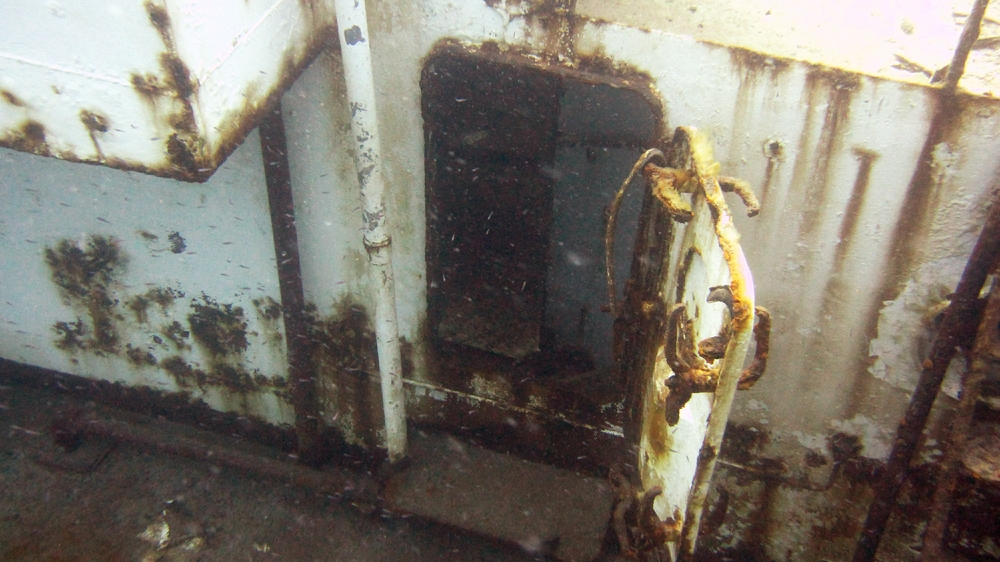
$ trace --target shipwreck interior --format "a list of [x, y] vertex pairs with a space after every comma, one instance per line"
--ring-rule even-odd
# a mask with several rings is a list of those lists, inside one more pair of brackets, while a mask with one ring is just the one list
[[688, 7], [643, 0], [119, 1], [17, 5], [0, 30], [0, 560], [309, 560], [1000, 561], [1000, 5], [983, 0], [894, 4], [701, 1]]

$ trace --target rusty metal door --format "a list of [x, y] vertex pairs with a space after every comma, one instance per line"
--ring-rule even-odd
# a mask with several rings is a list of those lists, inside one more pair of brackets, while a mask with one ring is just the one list
[[[694, 128], [681, 127], [662, 150], [649, 149], [636, 164], [612, 203], [607, 229], [609, 306], [615, 318], [615, 352], [626, 386], [626, 438], [636, 451], [635, 464], [611, 475], [620, 496], [613, 523], [624, 553], [658, 552], [682, 558], [694, 551], [701, 514], [736, 388], [749, 388], [762, 374], [766, 361], [770, 320], [765, 310], [754, 305], [753, 280], [722, 192], [735, 192], [753, 217], [760, 209], [747, 183], [720, 175], [720, 165], [713, 160], [711, 142]], [[613, 251], [618, 203], [631, 182], [641, 172], [646, 190], [629, 280], [625, 284], [623, 302], [619, 303], [613, 274], [615, 257]], [[755, 330], [758, 336], [754, 361], [744, 370], [744, 364]]]

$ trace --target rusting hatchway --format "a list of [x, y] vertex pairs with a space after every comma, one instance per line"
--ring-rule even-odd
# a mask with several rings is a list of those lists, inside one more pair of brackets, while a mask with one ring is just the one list
[[[821, 452], [827, 423], [839, 431], [848, 425], [886, 434], [895, 421], [882, 396], [874, 394], [866, 407], [867, 387], [881, 382], [869, 379], [870, 357], [864, 323], [852, 320], [870, 310], [870, 333], [886, 303], [865, 279], [877, 279], [879, 256], [887, 256], [899, 274], [921, 259], [904, 247], [921, 245], [911, 234], [933, 238], [932, 232], [949, 229], [964, 230], [935, 216], [940, 202], [922, 196], [940, 187], [916, 176], [906, 206], [914, 201], [923, 217], [919, 223], [902, 220], [894, 231], [896, 194], [905, 191], [910, 161], [917, 157], [924, 139], [922, 109], [934, 107], [934, 90], [910, 85], [904, 88], [889, 81], [798, 61], [747, 50], [670, 35], [679, 28], [665, 25], [666, 19], [678, 15], [667, 10], [640, 14], [638, 22], [629, 18], [654, 4], [603, 2], [452, 2], [449, 10], [438, 10], [433, 2], [387, 2], [371, 13], [374, 55], [382, 66], [376, 76], [386, 135], [389, 208], [400, 217], [395, 239], [401, 335], [400, 363], [412, 422], [515, 451], [536, 460], [579, 469], [598, 476], [613, 461], [631, 462], [635, 455], [623, 450], [623, 432], [631, 437], [652, 429], [648, 450], [653, 456], [669, 454], [671, 435], [698, 404], [706, 408], [706, 397], [696, 392], [718, 389], [717, 372], [710, 363], [724, 357], [731, 338], [722, 327], [700, 330], [703, 323], [725, 316], [726, 294], [707, 290], [728, 287], [728, 279], [707, 279], [707, 249], [685, 250], [687, 231], [677, 220], [698, 221], [699, 206], [685, 210], [692, 189], [704, 193], [706, 185], [684, 178], [683, 163], [655, 161], [660, 169], [650, 168], [646, 179], [656, 184], [643, 225], [643, 256], [662, 260], [636, 265], [637, 277], [625, 284], [626, 274], [618, 273], [619, 288], [649, 293], [632, 308], [610, 305], [618, 324], [616, 354], [634, 366], [653, 366], [667, 382], [647, 395], [662, 400], [662, 415], [645, 416], [646, 381], [641, 370], [629, 379], [632, 401], [629, 418], [618, 411], [616, 379], [588, 369], [601, 360], [567, 348], [564, 353], [534, 355], [534, 344], [543, 342], [543, 330], [558, 325], [560, 338], [593, 351], [591, 325], [610, 318], [597, 307], [574, 302], [556, 314], [548, 315], [574, 291], [551, 284], [543, 291], [523, 296], [525, 302], [547, 308], [545, 315], [536, 314], [520, 325], [518, 345], [496, 346], [504, 337], [461, 341], [468, 325], [441, 321], [466, 312], [458, 307], [436, 307], [441, 282], [434, 275], [453, 265], [476, 266], [476, 257], [435, 265], [431, 246], [454, 253], [477, 245], [447, 247], [451, 234], [430, 233], [437, 186], [429, 184], [459, 158], [471, 162], [459, 150], [485, 147], [492, 139], [485, 127], [459, 133], [455, 158], [422, 136], [420, 74], [444, 46], [472, 60], [465, 68], [503, 69], [510, 75], [528, 76], [527, 68], [543, 76], [535, 83], [553, 86], [545, 92], [558, 91], [554, 77], [577, 76], [583, 84], [577, 91], [622, 90], [633, 86], [638, 98], [654, 100], [651, 120], [658, 128], [669, 122], [662, 106], [669, 106], [672, 119], [695, 124], [711, 134], [726, 171], [752, 180], [766, 206], [763, 216], [740, 230], [753, 243], [748, 252], [758, 268], [758, 288], [766, 293], [781, 321], [776, 366], [793, 377], [782, 377], [782, 384], [765, 385], [742, 404], [742, 422], [772, 422], [773, 447], [743, 447], [769, 457], [765, 498], [755, 501], [752, 488], [733, 493], [731, 516], [723, 525], [723, 540], [750, 537], [773, 557], [785, 548], [779, 541], [811, 535], [817, 543], [854, 538], [848, 523], [855, 522], [847, 509], [839, 510], [838, 521], [848, 522], [833, 530], [815, 509], [803, 515], [800, 526], [768, 524], [768, 520], [783, 522], [780, 507], [792, 490], [830, 491], [831, 487], [795, 486], [807, 480], [795, 473], [795, 455], [806, 448], [807, 472], [830, 462]], [[204, 194], [170, 183], [155, 193], [172, 207], [186, 205], [190, 213], [164, 213], [163, 207], [127, 205], [106, 198], [90, 221], [64, 221], [48, 233], [43, 226], [10, 238], [5, 262], [24, 272], [43, 261], [38, 250], [70, 250], [94, 257], [88, 244], [119, 243], [129, 260], [127, 269], [114, 266], [108, 288], [90, 287], [89, 298], [67, 299], [72, 312], [60, 310], [55, 313], [15, 307], [19, 326], [7, 328], [5, 355], [80, 374], [114, 373], [129, 384], [154, 384], [210, 397], [212, 408], [232, 408], [242, 414], [258, 400], [267, 399], [275, 408], [251, 408], [249, 412], [277, 414], [264, 416], [271, 423], [300, 422], [300, 445], [319, 417], [331, 433], [341, 430], [348, 440], [376, 446], [381, 425], [374, 330], [367, 314], [376, 310], [367, 299], [365, 248], [357, 234], [362, 228], [350, 154], [355, 139], [343, 134], [349, 127], [345, 91], [336, 80], [314, 80], [309, 88], [299, 84], [287, 99], [286, 118], [296, 113], [289, 130], [288, 151], [298, 151], [292, 184], [297, 184], [297, 213], [290, 213], [285, 202], [272, 205], [272, 225], [282, 294], [279, 299], [274, 284], [251, 292], [251, 282], [215, 283], [248, 270], [272, 272], [268, 244], [252, 237], [251, 228], [238, 228], [244, 219], [259, 225], [262, 209], [247, 205], [234, 212], [232, 200], [259, 196], [250, 177], [239, 178], [239, 187], [217, 197], [218, 183], [208, 182]], [[135, 69], [137, 79], [122, 84], [134, 98], [136, 93], [174, 129], [157, 142], [172, 143], [177, 169], [194, 167], [197, 142], [191, 140], [191, 91], [203, 92], [206, 88], [193, 64], [186, 70], [177, 62], [189, 63], [182, 55], [162, 57], [156, 51], [151, 68]], [[565, 207], [554, 209], [560, 194], [541, 189], [534, 192], [518, 184], [522, 206], [506, 205], [502, 213], [472, 205], [460, 222], [478, 228], [476, 244], [505, 234], [497, 222], [528, 208], [536, 226], [550, 223], [550, 232], [558, 229], [559, 222], [600, 222], [610, 195], [590, 204], [586, 215], [569, 214]], [[953, 148], [934, 152], [948, 160], [937, 163], [965, 173], [943, 184], [970, 185], [994, 167], [966, 165], [985, 158], [968, 137], [994, 134], [995, 104], [986, 100], [971, 100], [944, 138]], [[564, 237], [535, 235], [531, 251], [548, 257], [523, 262], [532, 275], [503, 287], [529, 292], [533, 282], [542, 285], [600, 264], [600, 252], [557, 251]], [[18, 114], [15, 148], [37, 154], [57, 154], [60, 133], [46, 121], [31, 118], [37, 98], [9, 84], [0, 84], [0, 110]], [[577, 143], [574, 168], [541, 165], [527, 173], [505, 175], [489, 169], [500, 185], [513, 185], [526, 179], [558, 184], [558, 176], [606, 166], [608, 153], [621, 148], [592, 143], [584, 135], [556, 130], [559, 139]], [[93, 145], [96, 158], [110, 161], [123, 119], [99, 105], [73, 108], [68, 121], [79, 130], [83, 148]], [[280, 386], [280, 345], [283, 320], [290, 364], [295, 362], [293, 344], [305, 342], [313, 353], [321, 396], [319, 411], [308, 403], [308, 366]], [[691, 522], [695, 518], [662, 510], [664, 499], [654, 485], [642, 487], [641, 501], [620, 504], [636, 508], [637, 520], [659, 525], [664, 515]], [[136, 10], [157, 49], [181, 42], [166, 32], [159, 3], [147, 3]], [[185, 270], [169, 283], [144, 286], [141, 273], [150, 267], [149, 256]], [[849, 451], [856, 456], [863, 440], [870, 452], [878, 438], [851, 435], [853, 446], [830, 446], [834, 461], [828, 482], [832, 483]], [[615, 187], [637, 156], [654, 142], [652, 138], [630, 140], [631, 158], [619, 165], [606, 187]], [[295, 244], [286, 233], [295, 220], [297, 214], [305, 264], [300, 270], [290, 261]], [[52, 209], [86, 202], [67, 193], [40, 199]], [[267, 258], [249, 262], [232, 254], [234, 240], [253, 244], [252, 253]], [[97, 177], [87, 172], [65, 174], [113, 184], [131, 182], [136, 175]], [[29, 197], [11, 193], [12, 214], [36, 210]], [[963, 192], [964, 201], [947, 202], [957, 215], [976, 207], [974, 193]], [[329, 51], [318, 66], [341, 75], [341, 56]], [[474, 315], [484, 326], [500, 317], [499, 307], [484, 307]], [[129, 208], [128, 213], [144, 217], [141, 224], [128, 225], [122, 215], [110, 216], [106, 208]], [[727, 465], [742, 476], [752, 473], [757, 459], [747, 458]], [[294, 297], [294, 280], [301, 272], [309, 302]], [[475, 163], [462, 170], [471, 174], [454, 180], [484, 181]], [[880, 251], [884, 232], [895, 232], [891, 246], [904, 252]], [[823, 504], [849, 500], [860, 506], [856, 496], [842, 498], [835, 487]], [[553, 124], [550, 119], [536, 122], [536, 132], [551, 136]], [[281, 158], [281, 147], [265, 155], [267, 171]], [[117, 295], [125, 306], [97, 307], [108, 296]], [[204, 325], [214, 318], [227, 332], [213, 335]], [[526, 136], [508, 135], [506, 142], [526, 149]], [[231, 345], [208, 357], [201, 352], [227, 340]], [[197, 221], [220, 227], [218, 237], [202, 231]], [[26, 326], [30, 316], [47, 318], [40, 328]], [[454, 95], [450, 102], [467, 106], [473, 101], [464, 95]], [[293, 313], [305, 316], [306, 327], [294, 328]], [[35, 256], [32, 263], [10, 259], [16, 253]], [[658, 358], [654, 339], [670, 341]], [[847, 363], [860, 365], [857, 377], [847, 375]], [[619, 485], [626, 497], [635, 493], [629, 481]], [[656, 427], [644, 428], [643, 419], [665, 420]], [[739, 378], [748, 385], [758, 372], [751, 370]], [[559, 273], [544, 275], [542, 269], [556, 265], [563, 268]], [[260, 168], [259, 162], [243, 159], [243, 169]], [[739, 184], [719, 179], [719, 187], [739, 189]], [[73, 185], [75, 178], [59, 176], [55, 183]], [[129, 196], [135, 191], [127, 186], [111, 193]], [[234, 7], [234, 13], [257, 6], [256, 2]], [[299, 3], [300, 8], [319, 9], [323, 4]], [[262, 100], [248, 89], [231, 91]], [[144, 24], [151, 16], [162, 25], [156, 28]], [[551, 102], [550, 95], [537, 95], [532, 101]], [[809, 340], [807, 345], [793, 345], [801, 334]], [[758, 341], [758, 366], [763, 361], [762, 342]], [[527, 108], [511, 95], [518, 113]], [[885, 419], [872, 419], [872, 411], [885, 412]], [[677, 155], [666, 146], [660, 146], [670, 159]], [[619, 247], [616, 255], [627, 256], [632, 250]], [[327, 135], [348, 141], [321, 142]], [[363, 33], [349, 36], [352, 41], [369, 38]], [[43, 270], [40, 285], [51, 287]], [[323, 148], [310, 152], [302, 147], [308, 144]], [[454, 196], [452, 211], [464, 201]], [[755, 521], [746, 533], [741, 532], [748, 520]], [[9, 297], [16, 305], [31, 300]], [[18, 153], [20, 163], [34, 157]], [[215, 217], [225, 217], [231, 224], [215, 222]], [[274, 307], [274, 299], [280, 300], [286, 310]], [[698, 469], [696, 459], [683, 469]], [[329, 18], [315, 17], [312, 21], [329, 23]], [[660, 508], [655, 521], [646, 516]], [[189, 309], [182, 290], [193, 300]], [[514, 259], [502, 269], [518, 267]], [[463, 355], [476, 360], [460, 364]], [[633, 236], [619, 233], [618, 242]], [[967, 126], [978, 118], [982, 126]], [[247, 155], [244, 149], [231, 163]], [[834, 321], [822, 321], [828, 311]], [[551, 112], [556, 104], [542, 103]], [[231, 257], [233, 271], [224, 265]], [[100, 361], [99, 370], [87, 364]], [[905, 282], [905, 274], [891, 284]], [[255, 368], [265, 378], [257, 380]], [[803, 400], [788, 399], [798, 393]], [[175, 289], [182, 296], [170, 298]], [[759, 412], [770, 409], [766, 419]], [[196, 199], [182, 197], [193, 192]], [[423, 184], [429, 185], [426, 199]]]

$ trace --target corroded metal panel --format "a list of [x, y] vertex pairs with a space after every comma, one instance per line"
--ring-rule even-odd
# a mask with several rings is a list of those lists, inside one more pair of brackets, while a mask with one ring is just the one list
[[[796, 59], [704, 42], [658, 30], [642, 30], [595, 11], [596, 3], [576, 3], [581, 9], [565, 18], [520, 4], [453, 2], [446, 9], [437, 3], [384, 3], [378, 12], [376, 53], [382, 53], [385, 100], [401, 116], [418, 114], [420, 63], [399, 55], [408, 48], [427, 54], [442, 37], [510, 56], [522, 54], [533, 64], [612, 73], [622, 66], [648, 74], [652, 88], [665, 109], [664, 124], [690, 123], [710, 135], [725, 172], [749, 180], [762, 200], [761, 215], [751, 220], [735, 217], [750, 261], [755, 267], [758, 299], [770, 306], [776, 319], [769, 375], [755, 389], [738, 398], [733, 412], [743, 438], [732, 441], [730, 463], [762, 463], [763, 470], [801, 470], [822, 480], [835, 456], [828, 445], [846, 437], [863, 447], [864, 466], [885, 455], [928, 336], [926, 320], [954, 286], [985, 213], [986, 196], [996, 183], [998, 103], [986, 98], [965, 97], [948, 138], [932, 152], [933, 182], [910, 186], [935, 106], [935, 89], [853, 72], [841, 71]], [[837, 558], [854, 536], [831, 526], [864, 501], [860, 494], [816, 493], [744, 480], [754, 473], [729, 466], [730, 514], [721, 530], [721, 544], [731, 546], [741, 540], [755, 540], [775, 558], [811, 544]], [[399, 281], [410, 286], [399, 306], [415, 319], [401, 322], [404, 329], [420, 338], [423, 281], [419, 275], [425, 233], [420, 229], [394, 238], [397, 245], [414, 249], [396, 253], [406, 272]], [[406, 185], [423, 160], [419, 126], [395, 119], [384, 139], [399, 157], [387, 169]], [[892, 257], [892, 232], [915, 216], [903, 210], [907, 190], [925, 194], [915, 252]], [[423, 192], [399, 191], [397, 209], [414, 225], [424, 224]], [[888, 299], [880, 298], [888, 259], [896, 260], [897, 281]], [[638, 3], [629, 13], [643, 13]]]
[[139, 171], [186, 180], [204, 181], [257, 123], [260, 113], [290, 85], [328, 36], [333, 24], [333, 8], [322, 2], [295, 2], [288, 0], [201, 2], [190, 0], [147, 1], [141, 2], [19, 3], [8, 7], [0, 36], [0, 145], [36, 154]]
[[[658, 30], [694, 37], [700, 41], [733, 47], [771, 56], [807, 61], [860, 74], [873, 75], [898, 81], [925, 84], [940, 80], [950, 61], [973, 2], [960, 0], [947, 1], [924, 0], [902, 3], [885, 1], [865, 2], [822, 2], [805, 4], [793, 1], [781, 1], [765, 3], [711, 0], [692, 7], [668, 7], [654, 1], [614, 0], [581, 0], [575, 3], [576, 13], [586, 17], [620, 23], [632, 27]], [[1000, 86], [994, 36], [1000, 29], [1000, 8], [994, 4], [988, 8], [983, 28], [983, 39], [975, 46], [961, 86], [976, 94], [995, 95]]]

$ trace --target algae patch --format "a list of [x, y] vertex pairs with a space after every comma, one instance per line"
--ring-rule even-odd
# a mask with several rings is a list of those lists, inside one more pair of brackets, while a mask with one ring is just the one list
[[[63, 350], [72, 349], [90, 350], [100, 354], [117, 354], [120, 346], [120, 338], [116, 328], [116, 321], [122, 317], [116, 309], [118, 302], [113, 296], [118, 276], [126, 269], [127, 259], [120, 247], [120, 241], [116, 238], [92, 234], [82, 244], [65, 238], [44, 251], [44, 258], [52, 279], [65, 302], [81, 313], [81, 317], [71, 322], [61, 321], [53, 324], [53, 330], [57, 335], [56, 346]], [[90, 321], [84, 322], [83, 315]]]

